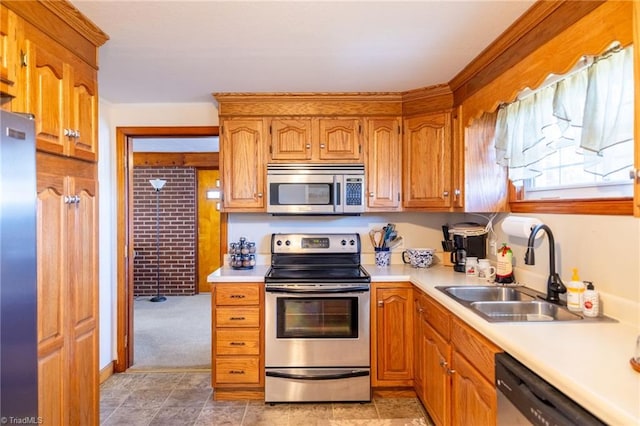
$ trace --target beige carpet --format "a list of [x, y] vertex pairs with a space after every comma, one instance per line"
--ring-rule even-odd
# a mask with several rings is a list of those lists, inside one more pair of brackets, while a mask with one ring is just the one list
[[139, 297], [134, 302], [134, 360], [132, 368], [137, 369], [168, 369], [183, 368], [188, 369], [211, 368], [211, 302], [210, 293], [203, 293], [193, 296], [167, 296], [166, 302], [149, 302], [150, 297]]

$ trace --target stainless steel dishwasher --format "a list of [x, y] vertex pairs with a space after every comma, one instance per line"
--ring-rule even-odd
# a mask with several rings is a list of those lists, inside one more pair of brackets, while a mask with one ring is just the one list
[[495, 356], [496, 365], [495, 378], [498, 396], [498, 415], [497, 424], [507, 426], [533, 425], [550, 426], [578, 425], [582, 426], [591, 425], [605, 425], [603, 422], [512, 357], [506, 353], [500, 353]]

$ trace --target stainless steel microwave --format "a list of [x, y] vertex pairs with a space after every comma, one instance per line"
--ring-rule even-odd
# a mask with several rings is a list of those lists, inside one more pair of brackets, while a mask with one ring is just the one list
[[365, 211], [365, 173], [363, 164], [299, 164], [288, 163], [284, 164], [267, 164], [267, 212], [274, 214], [359, 214]]

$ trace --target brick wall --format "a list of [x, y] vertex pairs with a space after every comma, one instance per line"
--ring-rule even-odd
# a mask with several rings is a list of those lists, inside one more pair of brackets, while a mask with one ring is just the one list
[[158, 178], [168, 181], [159, 194], [160, 218], [159, 222], [160, 260], [160, 295], [194, 295], [196, 287], [195, 251], [196, 243], [196, 174], [194, 168], [182, 167], [135, 167], [133, 187], [134, 211], [133, 216], [135, 257], [134, 262], [134, 296], [156, 295], [157, 258], [156, 245], [156, 192], [148, 181]]

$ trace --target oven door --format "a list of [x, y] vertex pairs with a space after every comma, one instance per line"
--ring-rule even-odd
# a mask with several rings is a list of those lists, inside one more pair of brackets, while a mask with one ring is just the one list
[[281, 368], [286, 367], [370, 367], [370, 330], [369, 326], [370, 304], [370, 294], [369, 285], [280, 285], [267, 285], [265, 300], [265, 366]]

